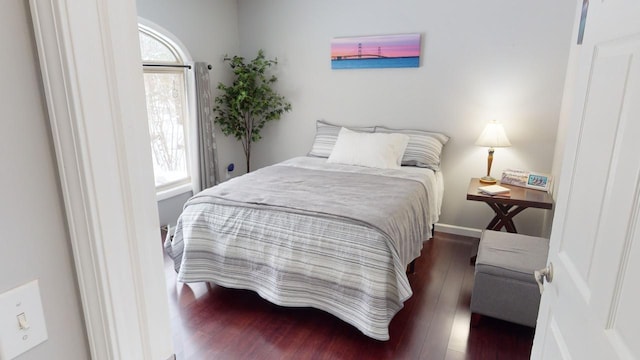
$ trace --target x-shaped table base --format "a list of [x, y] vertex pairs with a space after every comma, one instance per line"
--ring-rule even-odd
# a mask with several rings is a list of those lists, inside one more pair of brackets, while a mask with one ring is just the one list
[[513, 233], [517, 233], [515, 225], [513, 221], [513, 217], [527, 208], [528, 207], [514, 205], [500, 204], [493, 202], [486, 202], [488, 206], [492, 208], [496, 215], [494, 217], [488, 225], [486, 229], [500, 231], [504, 227], [508, 232]]

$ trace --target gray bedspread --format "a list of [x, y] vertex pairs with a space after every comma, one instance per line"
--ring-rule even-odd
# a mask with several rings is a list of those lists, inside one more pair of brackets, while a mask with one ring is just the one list
[[253, 290], [269, 301], [284, 306], [310, 306], [329, 312], [353, 325], [366, 335], [379, 340], [388, 340], [388, 324], [412, 293], [405, 272], [406, 265], [420, 254], [422, 242], [430, 237], [429, 190], [423, 175], [398, 171], [363, 171], [327, 166], [307, 166], [304, 158], [264, 168], [231, 180], [199, 193], [187, 202], [177, 224], [173, 240], [164, 246], [174, 260], [179, 282], [210, 281], [223, 286]]

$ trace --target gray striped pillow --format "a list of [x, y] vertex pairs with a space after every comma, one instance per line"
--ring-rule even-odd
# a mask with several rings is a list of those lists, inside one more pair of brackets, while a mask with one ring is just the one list
[[[316, 120], [316, 132], [314, 142], [308, 156], [321, 157], [327, 158], [330, 156], [337, 139], [342, 126], [329, 123], [323, 120]], [[346, 127], [349, 129], [355, 131], [373, 133], [376, 127]]]
[[410, 139], [402, 159], [402, 165], [407, 166], [413, 166], [429, 168], [435, 171], [439, 171], [440, 165], [442, 148], [448, 142], [449, 137], [441, 133], [418, 130], [405, 130], [407, 129], [396, 130], [378, 126], [375, 128], [375, 132], [388, 133], [399, 133], [408, 135]]

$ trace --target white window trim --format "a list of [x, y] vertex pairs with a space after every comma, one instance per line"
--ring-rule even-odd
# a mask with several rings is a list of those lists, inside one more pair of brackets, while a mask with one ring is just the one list
[[185, 183], [187, 184], [182, 184], [178, 186], [172, 187], [168, 189], [159, 191], [156, 192], [156, 200], [159, 201], [165, 200], [176, 196], [191, 192], [193, 192], [193, 183]]
[[161, 26], [144, 18], [138, 16], [138, 27], [147, 32], [154, 33], [161, 37], [177, 52], [179, 57], [183, 60], [184, 65], [189, 65], [193, 68], [187, 71], [186, 82], [186, 90], [187, 104], [186, 115], [188, 120], [187, 133], [189, 140], [189, 148], [187, 151], [188, 162], [191, 184], [181, 184], [168, 189], [164, 188], [156, 191], [157, 200], [159, 201], [190, 192], [194, 194], [200, 190], [199, 156], [197, 115], [196, 100], [195, 77], [194, 63], [192, 58], [185, 45], [173, 34]]
[[192, 62], [192, 58], [185, 45], [174, 35], [172, 33], [161, 26], [153, 22], [142, 17], [138, 16], [138, 26], [145, 30], [150, 32], [159, 34], [177, 51], [179, 56], [186, 62]]

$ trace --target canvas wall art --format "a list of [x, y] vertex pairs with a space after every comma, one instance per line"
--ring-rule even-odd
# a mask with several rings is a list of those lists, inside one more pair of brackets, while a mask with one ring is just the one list
[[333, 38], [331, 42], [331, 65], [332, 69], [354, 69], [377, 68], [402, 68], [419, 67], [420, 61], [420, 53], [421, 47], [420, 34], [402, 34], [398, 35], [389, 35]]

